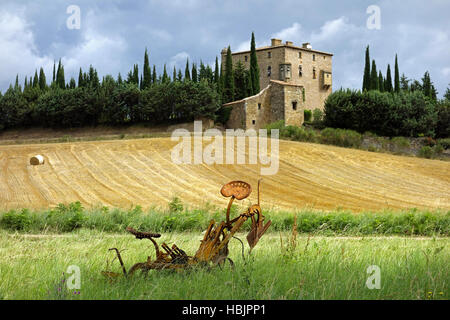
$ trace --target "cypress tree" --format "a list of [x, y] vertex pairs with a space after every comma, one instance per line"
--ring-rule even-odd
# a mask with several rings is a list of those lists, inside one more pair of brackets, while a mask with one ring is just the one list
[[364, 91], [366, 90], [367, 91], [371, 89], [370, 86], [371, 81], [370, 80], [370, 61], [369, 46], [366, 47], [365, 60], [365, 66], [364, 70], [363, 83], [362, 90]]
[[172, 77], [173, 81], [177, 81], [177, 75], [176, 68], [174, 65], [173, 72], [173, 79]]
[[[27, 76], [25, 76], [24, 86], [24, 90], [27, 89], [28, 85]], [[1, 95], [0, 97], [1, 99]]]
[[59, 60], [59, 62], [56, 76], [56, 80], [57, 84], [61, 89], [65, 89], [66, 87], [65, 78], [64, 67], [61, 62], [61, 60]]
[[214, 83], [218, 86], [219, 82], [219, 71], [218, 58], [216, 55], [215, 65], [214, 76], [214, 80], [213, 78]]
[[137, 85], [138, 87], [139, 85], [139, 71], [138, 66], [139, 65], [135, 64], [133, 70], [133, 83]]
[[180, 83], [183, 79], [183, 78], [181, 70], [179, 68], [178, 72], [177, 79]]
[[193, 62], [192, 69], [192, 81], [194, 82], [198, 82], [198, 77], [196, 64], [194, 63]]
[[35, 70], [35, 73], [33, 81], [33, 88], [37, 88], [39, 85], [39, 80], [37, 70]]
[[84, 87], [83, 74], [81, 66], [80, 68], [78, 78], [78, 87]]
[[378, 77], [375, 60], [372, 60], [371, 80], [370, 83], [370, 90], [379, 90], [379, 82]]
[[191, 80], [189, 66], [189, 62], [188, 58], [186, 62], [185, 73], [185, 81], [189, 81]]
[[428, 71], [426, 71], [422, 79], [422, 90], [425, 96], [432, 98], [432, 85], [430, 76]]
[[396, 53], [395, 60], [395, 66], [394, 85], [394, 89], [396, 93], [400, 92], [400, 80], [399, 71], [397, 55]]
[[230, 46], [228, 46], [226, 58], [225, 71], [223, 89], [223, 102], [226, 103], [230, 102], [234, 100], [234, 83], [233, 68], [231, 52]]
[[144, 89], [143, 85], [144, 86], [143, 78], [142, 74], [140, 77], [140, 81], [139, 86], [140, 90], [143, 90]]
[[400, 79], [400, 86], [401, 90], [408, 91], [409, 91], [409, 83], [410, 81], [403, 73]]
[[52, 83], [54, 83], [56, 79], [55, 76], [55, 63], [54, 61], [53, 70], [53, 74]]
[[157, 77], [156, 68], [154, 64], [153, 66], [152, 79], [152, 83], [155, 84], [157, 83]]
[[385, 81], [384, 90], [387, 92], [392, 92], [393, 90], [392, 82], [391, 73], [390, 65], [388, 64], [386, 77]]
[[163, 74], [162, 79], [162, 83], [165, 83], [170, 82], [170, 78], [168, 76], [166, 69], [166, 64], [164, 64]]
[[151, 76], [151, 72], [149, 62], [149, 60], [147, 48], [146, 47], [144, 57], [143, 76], [142, 85], [142, 89], [146, 89], [146, 88], [150, 87], [152, 81]]
[[252, 84], [253, 92], [253, 94], [256, 94], [260, 92], [260, 84], [259, 80], [260, 76], [260, 72], [257, 60], [255, 42], [255, 37], [253, 31], [252, 34], [251, 43], [250, 64], [250, 76]]
[[379, 86], [378, 84], [379, 90], [380, 92], [384, 92], [385, 91], [384, 88], [384, 80], [380, 69], [378, 77]]
[[123, 81], [120, 71], [118, 75], [117, 83], [120, 85], [124, 82]]
[[41, 90], [45, 90], [47, 85], [46, 84], [46, 77], [43, 69], [41, 66], [39, 76], [39, 86]]
[[76, 83], [74, 78], [72, 77], [71, 77], [69, 85], [69, 88], [72, 89], [76, 88]]
[[14, 90], [17, 91], [21, 92], [21, 86], [19, 84], [19, 80], [18, 75], [17, 73], [15, 83]]
[[200, 61], [199, 78], [200, 83], [201, 81], [209, 79], [208, 78], [207, 71], [205, 66], [202, 61]]

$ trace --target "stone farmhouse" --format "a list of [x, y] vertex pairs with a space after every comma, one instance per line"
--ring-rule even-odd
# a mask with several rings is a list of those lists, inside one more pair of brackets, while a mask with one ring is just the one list
[[[230, 118], [226, 124], [228, 128], [259, 129], [270, 123], [280, 120], [284, 120], [286, 125], [302, 125], [304, 120], [304, 110], [323, 109], [325, 101], [332, 90], [332, 54], [312, 49], [310, 43], [303, 43], [301, 47], [295, 45], [290, 41], [283, 42], [279, 39], [271, 39], [271, 46], [256, 48], [257, 59], [260, 72], [260, 93], [242, 100], [231, 102], [223, 105], [232, 108]], [[250, 69], [250, 51], [232, 53], [233, 66], [240, 61], [246, 69]], [[223, 71], [225, 70], [226, 48], [221, 53]]]

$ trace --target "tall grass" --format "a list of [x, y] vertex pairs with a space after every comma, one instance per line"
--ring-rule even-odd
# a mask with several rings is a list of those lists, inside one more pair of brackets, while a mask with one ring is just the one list
[[[73, 234], [62, 235], [34, 236], [0, 231], [0, 298], [7, 299], [449, 299], [448, 283], [449, 275], [448, 263], [450, 253], [449, 238], [387, 238], [379, 237], [339, 238], [316, 236], [297, 236], [288, 254], [281, 248], [280, 237], [286, 247], [289, 233], [266, 233], [249, 256], [246, 246], [244, 259], [241, 254], [241, 244], [233, 239], [230, 243], [230, 257], [236, 263], [234, 272], [228, 264], [221, 268], [185, 270], [181, 272], [161, 271], [151, 271], [146, 279], [139, 273], [128, 279], [121, 277], [110, 282], [101, 275], [102, 270], [120, 272], [120, 267], [109, 248], [116, 247], [122, 250], [122, 257], [128, 270], [133, 263], [146, 261], [148, 255], [155, 256], [153, 248], [147, 240], [138, 240], [130, 235], [107, 234], [90, 230], [80, 230]], [[201, 232], [164, 234], [158, 242], [175, 243], [190, 255], [194, 254], [202, 237]], [[80, 294], [67, 290], [64, 281], [68, 275], [63, 274], [71, 264], [78, 266], [81, 272], [81, 283]], [[371, 265], [378, 265], [381, 271], [381, 289], [367, 289], [367, 269]], [[238, 238], [244, 238], [245, 234], [238, 234]]]
[[[0, 228], [13, 231], [17, 231], [30, 233], [55, 232], [63, 233], [73, 231], [80, 228], [110, 232], [123, 232], [127, 226], [155, 232], [188, 231], [202, 231], [206, 229], [211, 219], [219, 222], [225, 218], [225, 209], [208, 206], [201, 208], [187, 208], [176, 197], [169, 204], [169, 209], [160, 209], [154, 208], [144, 211], [139, 205], [129, 210], [105, 207], [86, 209], [78, 202], [67, 205], [60, 204], [56, 208], [39, 211], [31, 211], [27, 209], [16, 210], [0, 213]], [[448, 236], [450, 232], [450, 211], [438, 210], [433, 211], [412, 209], [401, 211], [392, 211], [388, 210], [376, 212], [367, 211], [356, 214], [346, 210], [324, 211], [309, 209], [302, 209], [294, 212], [270, 210], [263, 212], [267, 219], [273, 220], [269, 231], [283, 231], [292, 230], [294, 215], [297, 215], [297, 232], [302, 233], [312, 233], [324, 235], [397, 235]], [[245, 208], [233, 206], [231, 215], [236, 216]], [[250, 227], [250, 223], [243, 225], [243, 230], [247, 231]]]

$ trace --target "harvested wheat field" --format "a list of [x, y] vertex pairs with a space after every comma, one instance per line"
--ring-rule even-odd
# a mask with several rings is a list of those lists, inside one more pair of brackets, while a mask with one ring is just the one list
[[[219, 194], [220, 186], [232, 180], [245, 180], [255, 188], [260, 172], [260, 165], [236, 165], [174, 164], [171, 160], [171, 150], [176, 143], [167, 138], [145, 139], [68, 143], [0, 146], [0, 209], [21, 208], [45, 208], [78, 200], [87, 207], [102, 205], [126, 208], [137, 205], [147, 208], [151, 206], [165, 206], [176, 195], [184, 202], [193, 206], [201, 206], [208, 202], [222, 206], [228, 202]], [[266, 208], [294, 209], [307, 207], [321, 209], [331, 209], [342, 208], [356, 211], [389, 208], [437, 208], [450, 209], [450, 162], [406, 157], [314, 144], [285, 141], [280, 141], [280, 155], [279, 170], [277, 174], [263, 177], [262, 192], [262, 205]], [[44, 155], [45, 163], [37, 166], [30, 165], [29, 158], [37, 154]], [[256, 191], [248, 198], [256, 202]]]

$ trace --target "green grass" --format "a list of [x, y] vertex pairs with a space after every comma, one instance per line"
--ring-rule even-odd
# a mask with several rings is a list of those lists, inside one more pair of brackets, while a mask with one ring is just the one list
[[[81, 204], [77, 202], [66, 205], [59, 204], [56, 208], [45, 210], [32, 211], [25, 209], [0, 212], [0, 229], [30, 233], [59, 233], [70, 232], [81, 228], [109, 232], [122, 232], [128, 226], [156, 232], [189, 231], [202, 231], [206, 229], [211, 219], [218, 221], [224, 220], [226, 210], [209, 205], [199, 208], [187, 208], [175, 197], [169, 204], [168, 209], [154, 208], [144, 211], [138, 206], [128, 210], [103, 207], [88, 209], [83, 208]], [[271, 210], [265, 210], [263, 214], [272, 221], [271, 232], [286, 231], [292, 228], [295, 214], [298, 220], [297, 231], [301, 233], [313, 233], [317, 235], [407, 235], [430, 236], [450, 236], [450, 211], [440, 210], [421, 210], [413, 209], [401, 211], [386, 210], [377, 212], [368, 212], [354, 213], [344, 210], [324, 211], [309, 209], [302, 209], [294, 212]], [[232, 206], [232, 217], [245, 210], [245, 206]], [[243, 231], [249, 230], [249, 226], [245, 225]]]
[[[167, 271], [151, 271], [146, 279], [139, 273], [128, 279], [122, 277], [110, 283], [100, 272], [107, 269], [107, 260], [113, 260], [114, 254], [107, 249], [114, 247], [121, 249], [126, 268], [137, 262], [145, 261], [148, 255], [155, 256], [150, 241], [135, 239], [132, 235], [107, 233], [83, 229], [73, 233], [61, 235], [30, 235], [0, 230], [0, 298], [5, 299], [448, 299], [450, 245], [449, 238], [374, 237], [344, 237], [302, 236], [297, 238], [296, 245], [287, 245], [289, 233], [269, 233], [264, 236], [249, 257], [246, 244], [245, 262], [241, 254], [241, 244], [233, 239], [230, 243], [230, 255], [236, 266], [234, 271], [227, 265], [221, 270], [220, 268], [187, 270], [179, 273]], [[164, 233], [159, 242], [175, 243], [190, 255], [194, 254], [202, 237], [201, 232], [175, 233]], [[63, 274], [69, 265], [78, 265], [81, 271], [81, 295], [75, 295], [63, 285]], [[371, 265], [378, 265], [381, 271], [381, 290], [366, 288], [367, 269]], [[121, 272], [117, 259], [108, 265], [110, 271]], [[245, 241], [245, 233], [237, 236]], [[280, 241], [280, 236], [283, 240], [283, 250]]]

